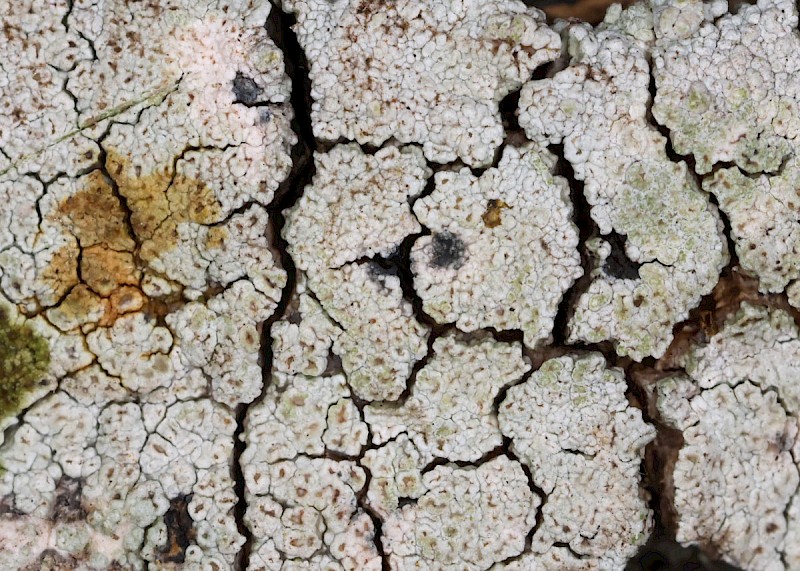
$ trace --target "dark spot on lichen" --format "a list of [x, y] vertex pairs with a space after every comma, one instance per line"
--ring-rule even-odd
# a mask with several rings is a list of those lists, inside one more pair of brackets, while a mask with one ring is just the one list
[[639, 272], [641, 265], [631, 260], [626, 255], [625, 250], [626, 236], [613, 232], [604, 238], [611, 247], [611, 253], [605, 261], [603, 265], [603, 271], [609, 276], [621, 279], [637, 279], [640, 277]]
[[196, 531], [193, 525], [193, 520], [188, 511], [188, 506], [192, 498], [192, 494], [184, 496], [179, 496], [171, 500], [170, 507], [164, 515], [164, 520], [167, 530], [167, 541], [166, 545], [158, 549], [157, 558], [159, 562], [184, 563], [186, 550], [196, 538]]
[[466, 248], [464, 242], [456, 235], [448, 231], [444, 231], [433, 235], [431, 243], [432, 252], [431, 263], [434, 267], [459, 269], [463, 264], [465, 252]]
[[35, 388], [48, 371], [50, 360], [49, 346], [46, 340], [40, 336], [26, 323], [13, 320], [7, 308], [0, 306], [0, 418], [17, 414], [23, 405], [25, 395]]
[[62, 476], [56, 487], [54, 500], [51, 508], [50, 519], [54, 521], [69, 522], [77, 521], [85, 519], [86, 513], [82, 504], [82, 486], [81, 481], [70, 477]]
[[494, 228], [502, 224], [501, 213], [502, 209], [511, 207], [503, 201], [498, 199], [490, 199], [487, 204], [486, 210], [482, 215], [482, 219], [485, 226], [489, 228]]
[[232, 89], [237, 102], [246, 105], [253, 105], [259, 102], [263, 89], [257, 85], [253, 79], [237, 71], [236, 75], [232, 82]]

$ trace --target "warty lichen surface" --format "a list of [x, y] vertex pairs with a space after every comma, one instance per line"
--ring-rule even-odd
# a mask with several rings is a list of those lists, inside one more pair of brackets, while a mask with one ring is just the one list
[[585, 355], [572, 355], [548, 360], [525, 382], [511, 388], [499, 406], [499, 426], [503, 435], [511, 439], [511, 450], [530, 469], [533, 481], [545, 494], [546, 500], [542, 507], [543, 521], [532, 536], [531, 552], [546, 554], [558, 546], [568, 545], [572, 553], [586, 560], [594, 561], [598, 569], [622, 569], [625, 563], [648, 538], [653, 526], [652, 514], [647, 504], [648, 494], [641, 486], [639, 468], [646, 444], [655, 437], [655, 429], [643, 421], [641, 411], [631, 406], [625, 396], [626, 385], [622, 371], [607, 367], [602, 354], [590, 353]]
[[[800, 335], [791, 306], [800, 307], [797, 247], [797, 7], [786, 0], [760, 0], [729, 15], [723, 1], [654, 0], [610, 8], [602, 25], [546, 21], [543, 13], [517, 0], [274, 0], [168, 0], [164, 2], [0, 2], [0, 569], [251, 571], [603, 571], [622, 570], [661, 522], [673, 524], [680, 543], [710, 546], [728, 561], [755, 571], [800, 569], [800, 440], [798, 434]], [[767, 306], [743, 305], [720, 330], [702, 329], [682, 354], [671, 343], [681, 321], [702, 315], [728, 258], [727, 224], [740, 270], [756, 276]], [[655, 471], [644, 459], [658, 428], [684, 437], [674, 463]], [[664, 378], [647, 392], [627, 383], [632, 361]], [[676, 369], [665, 374], [651, 358], [667, 353]], [[675, 521], [667, 522], [658, 502], [674, 507]]]
[[[234, 568], [245, 541], [235, 515], [234, 433], [237, 428], [235, 407], [261, 395], [261, 324], [275, 311], [287, 278], [267, 236], [271, 225], [265, 208], [291, 168], [290, 149], [297, 138], [290, 128], [289, 81], [283, 70], [283, 57], [264, 29], [270, 4], [251, 2], [68, 3], [2, 2], [0, 141], [0, 328], [15, 338], [2, 359], [3, 414], [0, 483], [0, 569], [54, 569]], [[249, 105], [240, 103], [234, 79], [246, 77], [252, 84]]]
[[[550, 340], [559, 303], [563, 294], [582, 273], [578, 250], [578, 234], [573, 222], [567, 180], [553, 174], [556, 157], [533, 142], [521, 148], [506, 146], [497, 167], [489, 169], [477, 179], [466, 167], [458, 172], [437, 172], [434, 192], [414, 204], [415, 215], [433, 234], [417, 239], [410, 254], [415, 289], [422, 300], [422, 309], [439, 323], [454, 322], [459, 329], [469, 331], [490, 327], [500, 330], [522, 329], [526, 346], [536, 347]], [[455, 245], [451, 257], [442, 253], [443, 234]]]
[[[672, 329], [714, 287], [720, 271], [729, 259], [718, 213], [682, 162], [673, 162], [667, 155], [665, 138], [647, 120], [650, 78], [648, 56], [653, 34], [640, 24], [648, 18], [646, 12], [633, 21], [616, 14], [596, 30], [585, 24], [576, 24], [565, 29], [567, 48], [571, 56], [570, 65], [550, 78], [528, 82], [521, 91], [519, 121], [529, 137], [564, 146], [564, 156], [572, 165], [576, 179], [584, 181], [584, 192], [601, 235], [615, 233], [627, 236], [624, 255], [639, 265], [637, 277], [619, 277], [606, 271], [603, 237], [593, 243], [595, 263], [588, 288], [579, 296], [569, 326], [569, 342], [612, 340], [618, 353], [640, 360], [648, 356], [661, 357], [672, 339]], [[642, 5], [628, 9], [642, 11]]]
[[694, 345], [685, 357], [686, 374], [681, 373], [657, 382], [654, 393], [656, 408], [664, 421], [682, 432], [685, 443], [679, 453], [672, 477], [678, 541], [711, 545], [726, 560], [745, 569], [791, 570], [800, 567], [800, 515], [797, 508], [800, 496], [800, 440], [798, 436], [798, 360], [800, 356], [800, 330], [791, 316], [783, 310], [750, 305], [746, 302], [707, 343]]
[[376, 0], [281, 0], [282, 7], [296, 15], [298, 40], [309, 60], [314, 136], [333, 142], [341, 138], [379, 146], [392, 137], [402, 143], [420, 143], [427, 159], [442, 163], [460, 159], [470, 166], [491, 165], [495, 151], [503, 141], [503, 129], [498, 106], [501, 99], [521, 86], [538, 66], [556, 59], [560, 52], [560, 37], [545, 24], [543, 12], [512, 0], [401, 0], [387, 4]]

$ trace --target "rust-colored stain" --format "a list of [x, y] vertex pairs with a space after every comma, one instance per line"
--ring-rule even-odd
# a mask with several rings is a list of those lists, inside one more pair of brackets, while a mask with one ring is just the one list
[[48, 265], [41, 270], [38, 276], [38, 281], [46, 288], [50, 291], [55, 299], [60, 299], [70, 291], [70, 289], [79, 283], [77, 268], [78, 264], [79, 251], [75, 248], [69, 246], [65, 246], [56, 250], [53, 254]]
[[[132, 166], [129, 158], [110, 151], [106, 158], [106, 172], [96, 169], [81, 179], [83, 187], [60, 203], [53, 217], [76, 239], [77, 245], [66, 246], [55, 252], [49, 265], [41, 271], [40, 278], [53, 291], [58, 299], [64, 298], [59, 311], [80, 321], [101, 306], [105, 309], [101, 324], [110, 324], [120, 315], [152, 305], [153, 314], [161, 314], [174, 306], [174, 300], [161, 303], [146, 298], [139, 288], [144, 270], [150, 261], [176, 247], [178, 239], [178, 225], [185, 222], [211, 224], [222, 220], [223, 210], [213, 191], [205, 183], [174, 172], [173, 161], [151, 173], [142, 173], [140, 167]], [[215, 228], [208, 234], [207, 247], [221, 247], [228, 233], [224, 228]], [[76, 295], [67, 295], [75, 287]]]
[[486, 210], [484, 212], [481, 217], [485, 226], [489, 228], [494, 228], [502, 224], [501, 213], [502, 209], [509, 208], [511, 207], [503, 201], [498, 199], [490, 199], [487, 204]]
[[95, 246], [84, 249], [81, 261], [81, 278], [94, 292], [103, 297], [109, 297], [113, 291], [124, 285], [138, 285], [142, 273], [138, 271], [132, 252], [119, 252], [100, 246]]
[[61, 202], [58, 209], [59, 221], [69, 229], [83, 248], [99, 245], [111, 250], [122, 251], [133, 251], [135, 244], [126, 227], [125, 212], [109, 182], [100, 170], [94, 170], [81, 179], [84, 184], [81, 190]]

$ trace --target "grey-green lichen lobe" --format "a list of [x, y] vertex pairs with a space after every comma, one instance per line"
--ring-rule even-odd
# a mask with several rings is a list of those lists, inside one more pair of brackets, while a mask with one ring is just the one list
[[50, 352], [48, 342], [42, 337], [27, 323], [14, 315], [10, 308], [0, 305], [0, 419], [17, 414], [23, 405], [25, 395], [33, 390], [46, 375], [50, 364]]

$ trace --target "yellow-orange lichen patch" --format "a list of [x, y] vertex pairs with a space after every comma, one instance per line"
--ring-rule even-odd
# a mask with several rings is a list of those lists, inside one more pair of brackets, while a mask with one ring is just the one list
[[59, 206], [58, 211], [59, 219], [76, 238], [82, 248], [100, 245], [119, 251], [133, 251], [135, 243], [127, 228], [125, 211], [108, 180], [101, 171], [95, 170], [82, 179], [84, 183], [80, 191], [65, 199]]
[[[154, 304], [139, 289], [143, 273], [149, 261], [178, 246], [178, 225], [187, 222], [210, 224], [222, 221], [223, 210], [213, 191], [205, 183], [174, 172], [173, 160], [151, 172], [142, 172], [141, 167], [131, 166], [130, 159], [110, 150], [106, 158], [106, 170], [94, 170], [81, 179], [82, 188], [59, 203], [53, 218], [78, 242], [55, 252], [49, 265], [38, 276], [53, 293], [52, 304], [70, 293], [51, 313], [64, 326], [82, 327], [88, 323], [112, 324], [120, 314], [146, 309]], [[212, 228], [207, 239], [209, 248], [221, 247], [227, 235], [225, 228]]]
[[143, 173], [140, 166], [131, 166], [129, 160], [117, 153], [108, 152], [106, 163], [108, 171], [118, 186], [119, 192], [126, 200], [131, 212], [131, 223], [137, 239], [141, 242], [152, 239], [159, 240], [162, 236], [169, 237], [173, 232], [157, 232], [168, 219], [175, 225], [189, 221], [201, 224], [210, 224], [221, 221], [223, 214], [222, 208], [213, 191], [203, 182], [174, 172], [174, 166], [171, 161], [149, 173]]
[[64, 331], [69, 331], [102, 320], [108, 309], [108, 301], [102, 298], [90, 290], [87, 286], [80, 284], [73, 288], [58, 306], [52, 308], [47, 311], [47, 317], [52, 324]]
[[207, 249], [212, 250], [217, 249], [221, 249], [229, 234], [227, 228], [220, 226], [216, 226], [209, 229], [206, 239], [205, 245]]
[[115, 290], [124, 285], [134, 286], [139, 284], [141, 273], [138, 269], [132, 252], [120, 252], [99, 246], [95, 246], [84, 249], [81, 261], [81, 279], [95, 292], [104, 297], [110, 296]]
[[122, 315], [142, 310], [148, 302], [148, 298], [137, 288], [129, 286], [122, 286], [112, 292], [108, 299], [108, 310], [97, 324], [102, 327], [110, 327]]
[[70, 291], [72, 287], [78, 284], [78, 249], [73, 245], [67, 245], [54, 250], [47, 264], [40, 271], [37, 280], [42, 288], [49, 293], [39, 301], [44, 305], [51, 305], [55, 303]]

